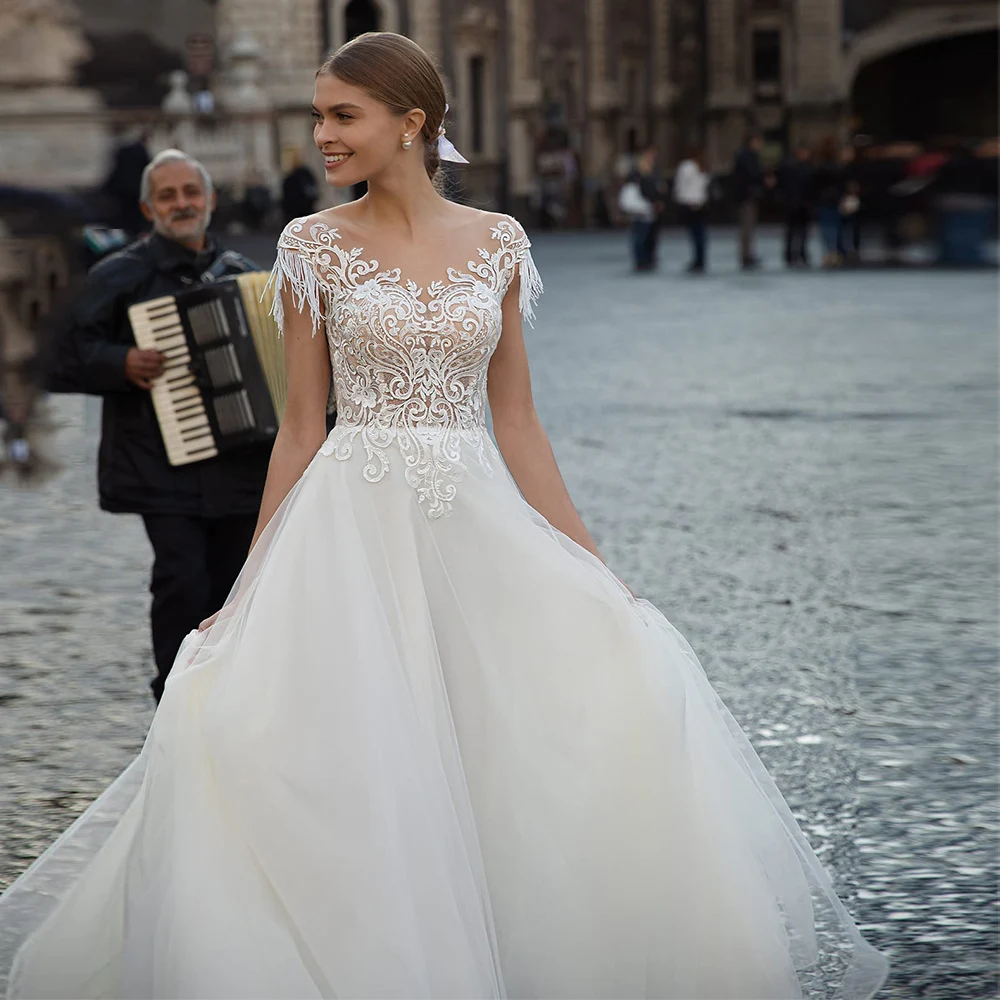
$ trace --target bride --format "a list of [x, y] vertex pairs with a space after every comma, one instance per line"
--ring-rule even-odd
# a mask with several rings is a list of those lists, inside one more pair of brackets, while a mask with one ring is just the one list
[[[652, 606], [633, 597], [606, 567], [570, 500], [532, 403], [522, 328], [541, 286], [522, 227], [512, 218], [450, 204], [432, 186], [441, 155], [460, 158], [442, 134], [446, 105], [441, 79], [424, 52], [403, 36], [365, 35], [337, 50], [315, 77], [315, 135], [331, 185], [370, 184], [367, 197], [290, 223], [281, 237], [273, 277], [288, 366], [288, 405], [273, 453], [253, 551], [225, 608], [183, 644], [141, 755], [0, 901], [0, 970], [15, 997], [341, 997], [863, 998], [875, 993], [886, 963], [861, 937], [749, 743], [710, 687], [689, 645]], [[327, 438], [324, 409], [332, 376], [340, 422]], [[488, 397], [496, 445], [486, 429]]]

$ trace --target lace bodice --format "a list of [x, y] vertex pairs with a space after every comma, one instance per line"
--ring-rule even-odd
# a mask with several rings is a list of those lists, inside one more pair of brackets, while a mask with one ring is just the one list
[[520, 274], [520, 309], [530, 323], [541, 283], [530, 254], [530, 242], [519, 224], [510, 217], [497, 217], [475, 258], [462, 267], [448, 267], [443, 276], [422, 288], [395, 269], [381, 269], [378, 261], [364, 258], [364, 247], [343, 247], [337, 230], [315, 218], [293, 220], [282, 233], [272, 276], [276, 319], [283, 325], [281, 288], [287, 288], [297, 308], [309, 311], [327, 334], [338, 413], [338, 426], [322, 448], [324, 454], [347, 460], [359, 443], [365, 452], [364, 478], [375, 483], [383, 478], [397, 459], [429, 518], [448, 514], [470, 457], [490, 472], [490, 443], [485, 419], [487, 366], [502, 332], [502, 302], [516, 272]]

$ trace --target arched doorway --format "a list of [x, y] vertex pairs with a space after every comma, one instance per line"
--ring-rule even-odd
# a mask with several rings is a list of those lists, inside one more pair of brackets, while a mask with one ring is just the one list
[[335, 50], [352, 38], [367, 31], [375, 30], [397, 32], [401, 30], [399, 0], [321, 0], [323, 14], [324, 46], [327, 51]]
[[863, 67], [855, 78], [851, 95], [852, 112], [860, 121], [860, 130], [880, 140], [911, 140], [923, 143], [940, 138], [981, 138], [993, 136], [997, 133], [998, 99], [996, 84], [998, 32], [984, 31], [914, 45], [878, 59]]

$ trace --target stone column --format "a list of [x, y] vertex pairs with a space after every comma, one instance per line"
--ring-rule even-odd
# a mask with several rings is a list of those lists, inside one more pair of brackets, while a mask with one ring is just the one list
[[605, 0], [586, 0], [586, 18], [589, 66], [589, 76], [591, 88], [590, 105], [601, 102], [602, 89], [608, 80], [607, 11]]
[[791, 116], [791, 133], [795, 141], [815, 142], [820, 136], [840, 131], [846, 100], [844, 61], [841, 45], [842, 27], [841, 0], [795, 0], [793, 11], [795, 44], [792, 53], [792, 69], [790, 85], [787, 90], [787, 100]]
[[736, 0], [708, 0], [707, 32], [709, 104], [715, 106], [727, 106], [739, 103], [741, 96], [737, 91], [737, 70], [738, 58], [736, 28]]
[[653, 136], [656, 147], [667, 162], [671, 162], [675, 152], [670, 147], [669, 113], [674, 100], [674, 90], [671, 77], [670, 51], [671, 47], [671, 0], [653, 0], [651, 15], [652, 108], [654, 120]]
[[440, 10], [440, 0], [411, 0], [409, 14], [410, 37], [426, 51], [436, 63], [440, 64], [442, 52], [442, 44]]
[[708, 0], [707, 37], [708, 85], [707, 103], [708, 119], [706, 132], [707, 156], [711, 169], [728, 169], [746, 126], [750, 100], [749, 88], [739, 81], [740, 45], [747, 42], [739, 37], [737, 30], [737, 0]]
[[794, 27], [796, 42], [794, 49], [793, 99], [798, 103], [805, 102], [825, 104], [838, 101], [843, 98], [841, 45], [842, 23], [841, 0], [794, 0]]
[[535, 185], [535, 156], [533, 126], [541, 104], [541, 82], [538, 78], [533, 52], [535, 31], [534, 0], [507, 0], [508, 158], [508, 181], [509, 193], [514, 210], [524, 213], [528, 210]]
[[606, 0], [587, 0], [586, 9], [588, 90], [587, 94], [588, 120], [585, 160], [585, 172], [594, 182], [605, 183], [611, 179], [617, 142], [613, 133], [614, 117], [620, 105], [617, 82], [610, 78], [610, 68], [608, 56], [608, 10]]

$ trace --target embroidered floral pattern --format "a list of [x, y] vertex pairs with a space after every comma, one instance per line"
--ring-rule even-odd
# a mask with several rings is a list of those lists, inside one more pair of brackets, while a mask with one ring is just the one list
[[[327, 334], [338, 410], [338, 426], [321, 451], [342, 460], [351, 457], [357, 444], [365, 449], [364, 477], [370, 482], [381, 481], [398, 453], [407, 481], [431, 519], [449, 513], [470, 454], [489, 473], [492, 447], [485, 422], [487, 368], [501, 334], [503, 298], [517, 269], [520, 273], [520, 308], [528, 323], [533, 319], [532, 306], [542, 287], [530, 254], [530, 242], [515, 220], [503, 217], [490, 230], [494, 249], [479, 248], [479, 260], [468, 261], [466, 271], [449, 267], [446, 278], [421, 287], [402, 276], [399, 269], [380, 270], [378, 261], [363, 259], [363, 247], [345, 249], [339, 245], [340, 233], [319, 220], [293, 220], [282, 234], [272, 278], [277, 292], [286, 285], [297, 308], [308, 311]], [[280, 295], [275, 295], [275, 317], [282, 324]]]

